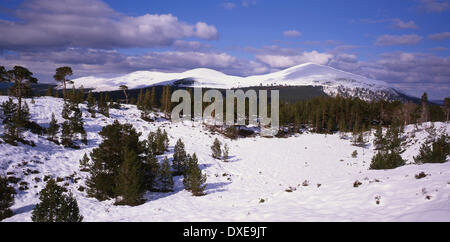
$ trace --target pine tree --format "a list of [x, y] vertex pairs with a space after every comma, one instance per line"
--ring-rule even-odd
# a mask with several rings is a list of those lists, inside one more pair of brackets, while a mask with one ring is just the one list
[[156, 88], [153, 86], [151, 90], [150, 99], [151, 107], [152, 109], [156, 107]]
[[90, 160], [87, 154], [85, 153], [82, 159], [79, 161], [81, 170], [88, 170]]
[[66, 147], [73, 147], [74, 143], [74, 135], [69, 121], [65, 121], [62, 125], [61, 138], [61, 144]]
[[[154, 147], [155, 145], [155, 153], [156, 155], [160, 155], [164, 154], [164, 152], [168, 150], [168, 145], [169, 141], [167, 133], [165, 130], [163, 131], [162, 132], [160, 128], [158, 128], [156, 134], [152, 134], [154, 139], [155, 140], [151, 142], [155, 142]], [[150, 138], [150, 135], [149, 136]]]
[[14, 188], [10, 186], [9, 186], [7, 178], [5, 177], [0, 176], [0, 221], [4, 220], [6, 218], [10, 217], [14, 214], [13, 213], [10, 208], [14, 203], [14, 196], [16, 193]]
[[161, 191], [164, 192], [172, 192], [174, 184], [172, 174], [170, 170], [170, 166], [169, 161], [167, 157], [165, 157], [161, 165], [161, 168], [159, 173], [160, 175], [160, 179]]
[[145, 186], [147, 190], [154, 191], [156, 190], [155, 184], [160, 168], [160, 166], [153, 150], [151, 147], [146, 147], [144, 167], [144, 180]]
[[71, 81], [67, 79], [67, 76], [71, 76], [73, 73], [71, 67], [66, 66], [64, 67], [60, 67], [56, 69], [56, 74], [55, 72], [54, 78], [57, 82], [61, 82], [63, 85], [63, 98], [65, 99], [67, 98], [66, 93], [66, 85], [67, 83], [71, 83]]
[[448, 154], [449, 156], [450, 154], [450, 147], [449, 138], [446, 134], [442, 134], [434, 141], [430, 143], [432, 144], [423, 143], [419, 151], [419, 156], [418, 154], [415, 158], [414, 156], [414, 161], [419, 164], [426, 163], [442, 163], [446, 162]]
[[198, 160], [196, 154], [194, 153], [191, 158], [190, 156], [189, 158], [188, 169], [185, 175], [184, 176], [183, 183], [185, 187], [186, 190], [191, 191], [191, 193], [195, 196], [200, 196], [205, 195], [204, 191], [206, 187], [206, 175], [202, 173], [199, 167], [198, 166]]
[[65, 193], [66, 189], [60, 186], [51, 178], [47, 183], [45, 188], [39, 192], [39, 199], [42, 201], [38, 204], [37, 204], [32, 213], [32, 222], [80, 222], [84, 219], [80, 214], [79, 208], [76, 200], [70, 192], [67, 196]]
[[55, 118], [55, 116], [53, 112], [52, 115], [51, 120], [49, 124], [49, 128], [47, 129], [48, 137], [49, 140], [55, 142], [57, 137], [56, 136], [58, 132], [60, 127], [57, 122]]
[[213, 144], [211, 147], [212, 153], [212, 157], [216, 159], [219, 159], [221, 156], [222, 151], [221, 150], [221, 143], [216, 137]]
[[136, 105], [139, 110], [143, 110], [143, 106], [144, 98], [143, 89], [140, 89], [140, 91], [138, 95], [137, 103]]
[[229, 156], [229, 148], [227, 144], [225, 143], [223, 151], [223, 156], [222, 158], [224, 162], [228, 162]]
[[91, 115], [92, 118], [95, 118], [96, 116], [96, 112], [94, 108], [96, 105], [96, 101], [92, 93], [93, 92], [89, 92], [88, 96], [87, 97], [87, 105], [88, 111]]
[[[121, 124], [116, 120], [113, 124], [103, 127], [99, 134], [103, 140], [99, 147], [94, 149], [91, 154], [92, 163], [90, 167], [90, 177], [86, 183], [88, 187], [88, 195], [92, 196], [100, 200], [104, 200], [110, 198], [117, 197], [115, 191], [116, 183], [118, 180], [119, 171], [125, 159], [125, 151], [127, 151], [128, 159], [132, 156], [129, 154], [131, 151], [138, 155], [138, 159], [141, 159], [139, 155], [143, 154], [144, 148], [143, 143], [138, 140], [141, 133], [137, 133], [131, 124]], [[132, 167], [130, 165], [126, 167]]]
[[143, 100], [141, 106], [142, 111], [141, 115], [142, 119], [146, 120], [150, 120], [150, 116], [149, 116], [151, 112], [152, 108], [151, 97], [150, 91], [147, 89], [143, 98]]
[[383, 137], [382, 126], [380, 125], [382, 124], [378, 125], [376, 131], [374, 135], [375, 137], [373, 143], [376, 151], [377, 150], [381, 150], [385, 145], [385, 141]]
[[77, 105], [73, 107], [73, 114], [70, 118], [70, 124], [72, 131], [73, 134], [80, 134], [82, 143], [86, 144], [87, 146], [87, 134], [84, 128], [84, 122], [83, 122], [81, 109], [78, 107], [78, 103]]
[[185, 149], [185, 146], [181, 139], [178, 139], [174, 148], [174, 152], [173, 159], [172, 163], [175, 175], [181, 175], [185, 172], [187, 160], [186, 159], [187, 157]]
[[393, 169], [403, 165], [407, 162], [400, 156], [404, 151], [402, 148], [402, 138], [400, 137], [402, 132], [401, 130], [402, 128], [396, 125], [391, 125], [388, 129], [385, 136], [385, 140], [383, 142], [383, 146], [379, 149], [377, 154], [373, 157], [371, 162], [370, 169]]
[[142, 171], [142, 166], [138, 156], [135, 151], [125, 148], [124, 153], [124, 158], [123, 162], [120, 167], [115, 188], [115, 194], [118, 198], [116, 204], [123, 205], [127, 205], [134, 206], [139, 205], [143, 203], [142, 196], [145, 188], [144, 185], [144, 177]]

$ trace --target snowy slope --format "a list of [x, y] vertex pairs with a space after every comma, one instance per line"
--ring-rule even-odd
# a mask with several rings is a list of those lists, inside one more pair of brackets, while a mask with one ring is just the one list
[[[251, 138], [231, 140], [209, 132], [200, 125], [163, 122], [148, 123], [140, 119], [140, 112], [132, 105], [120, 110], [111, 109], [111, 118], [106, 118], [99, 114], [96, 119], [89, 118], [84, 105], [83, 112], [89, 144], [79, 150], [67, 149], [50, 142], [43, 137], [28, 133], [26, 138], [37, 143], [36, 147], [21, 145], [16, 147], [0, 143], [0, 172], [12, 174], [28, 183], [29, 190], [18, 192], [13, 209], [16, 215], [5, 221], [30, 221], [32, 208], [39, 201], [37, 194], [45, 185], [42, 180], [45, 175], [64, 178], [71, 175], [75, 178], [80, 177], [78, 181], [68, 179], [58, 184], [67, 186], [76, 196], [85, 221], [437, 221], [450, 221], [450, 163], [420, 165], [410, 164], [393, 170], [379, 171], [367, 170], [374, 152], [372, 147], [362, 148], [352, 146], [349, 140], [341, 140], [338, 135], [304, 134], [288, 138]], [[146, 193], [147, 203], [136, 207], [114, 206], [112, 200], [102, 202], [87, 197], [85, 192], [77, 191], [83, 185], [88, 174], [79, 171], [79, 161], [84, 153], [88, 153], [102, 141], [97, 133], [104, 126], [112, 123], [114, 119], [132, 124], [144, 136], [160, 127], [166, 129], [170, 137], [170, 151], [165, 154], [171, 157], [176, 139], [183, 138], [188, 153], [196, 152], [203, 172], [207, 174], [207, 196], [195, 197], [183, 189], [182, 177], [175, 177], [175, 191], [171, 193]], [[32, 119], [43, 126], [48, 126], [53, 111], [61, 123], [62, 100], [49, 97], [35, 99], [36, 103], [32, 104], [27, 100], [32, 113]], [[403, 157], [411, 162], [428, 134], [423, 128], [431, 125], [427, 123], [416, 132], [413, 126], [406, 126], [409, 143]], [[231, 161], [226, 163], [210, 158], [210, 147], [215, 137], [230, 146]], [[434, 123], [435, 127], [450, 134], [450, 123]], [[414, 175], [424, 171], [428, 176], [417, 180]], [[357, 180], [363, 183], [355, 189], [353, 183]], [[358, 153], [358, 158], [352, 158], [351, 154], [356, 149]], [[285, 192], [290, 187], [295, 187], [295, 192]], [[6, 101], [6, 97], [0, 95], [0, 102]], [[306, 179], [308, 186], [302, 186]], [[35, 174], [26, 170], [40, 172]], [[0, 124], [0, 133], [4, 129]], [[376, 204], [377, 197], [380, 203]]]
[[220, 88], [224, 89], [257, 86], [322, 86], [327, 94], [334, 96], [338, 94], [346, 96], [357, 96], [364, 99], [381, 98], [394, 98], [399, 95], [393, 88], [389, 87], [387, 83], [371, 79], [318, 64], [307, 63], [292, 67], [278, 72], [262, 75], [244, 77], [232, 76], [213, 70], [203, 68], [195, 69], [180, 73], [167, 73], [143, 71], [134, 72], [129, 74], [112, 78], [83, 77], [74, 80], [76, 88], [82, 85], [86, 88], [92, 88], [96, 91], [107, 91], [118, 90], [120, 85], [126, 85], [131, 89], [139, 88], [156, 85], [174, 84], [175, 81], [185, 79], [195, 81], [187, 86], [215, 88]]

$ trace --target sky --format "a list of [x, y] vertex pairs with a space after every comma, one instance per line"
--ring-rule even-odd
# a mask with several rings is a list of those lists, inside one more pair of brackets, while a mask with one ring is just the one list
[[269, 73], [309, 62], [325, 65], [387, 82], [409, 95], [421, 96], [424, 91], [434, 100], [450, 96], [450, 0], [327, 0], [223, 0], [0, 0], [0, 65], [10, 68], [17, 64], [27, 67], [44, 83], [51, 83], [56, 67], [71, 66], [74, 72], [73, 78], [85, 76], [113, 76], [140, 70], [179, 72], [195, 68], [210, 68], [232, 75], [244, 76]]

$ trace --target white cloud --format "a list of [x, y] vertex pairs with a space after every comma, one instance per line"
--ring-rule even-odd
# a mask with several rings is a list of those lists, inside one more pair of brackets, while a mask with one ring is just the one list
[[236, 8], [236, 5], [232, 2], [224, 2], [223, 4], [222, 2], [222, 7], [228, 10], [230, 10]]
[[300, 64], [306, 63], [310, 62], [318, 64], [327, 64], [333, 56], [332, 54], [324, 53], [320, 53], [316, 51], [306, 52], [307, 51], [294, 55], [287, 55], [265, 54], [260, 54], [255, 56], [256, 60], [268, 65], [273, 68], [286, 68]]
[[396, 19], [392, 19], [392, 25], [394, 28], [401, 29], [417, 29], [418, 27], [415, 23], [415, 22], [411, 20], [411, 21], [406, 22], [401, 20], [397, 18]]
[[297, 37], [301, 36], [301, 33], [299, 31], [295, 30], [286, 30], [288, 31], [284, 31], [283, 34], [286, 37]]
[[432, 40], [439, 41], [446, 40], [444, 39], [449, 39], [450, 37], [450, 32], [444, 32], [442, 33], [438, 33], [429, 35], [428, 38]]
[[109, 8], [105, 3], [99, 0], [33, 0], [25, 2], [17, 13], [17, 21], [0, 20], [0, 48], [14, 50], [23, 49], [79, 47], [96, 48], [122, 48], [170, 46], [178, 39], [191, 38], [197, 38], [209, 40], [218, 38], [218, 32], [216, 28], [203, 22], [192, 24], [183, 22], [171, 14], [147, 14], [140, 16], [126, 16]]
[[385, 35], [378, 37], [375, 43], [377, 45], [381, 46], [402, 45], [414, 45], [419, 43], [419, 42], [424, 38], [420, 36], [415, 34], [410, 34], [408, 35]]
[[419, 0], [419, 3], [418, 8], [423, 11], [431, 13], [438, 13], [443, 12], [449, 9], [450, 9], [450, 5], [448, 1], [446, 0]]

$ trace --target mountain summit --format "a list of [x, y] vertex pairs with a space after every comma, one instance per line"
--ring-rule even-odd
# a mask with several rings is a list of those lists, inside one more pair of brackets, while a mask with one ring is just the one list
[[155, 85], [169, 85], [225, 89], [238, 88], [257, 86], [316, 86], [323, 87], [323, 91], [329, 95], [334, 96], [338, 95], [345, 96], [359, 97], [366, 100], [379, 99], [400, 99], [400, 93], [391, 87], [385, 82], [372, 79], [359, 75], [343, 71], [327, 66], [310, 63], [306, 63], [268, 74], [243, 77], [228, 75], [215, 70], [204, 68], [199, 68], [179, 73], [169, 73], [145, 71], [139, 71], [124, 75], [111, 78], [92, 77], [94, 76], [78, 78], [74, 80], [76, 87], [82, 86], [86, 88], [91, 88], [97, 92], [118, 90], [120, 85], [126, 85], [131, 89], [142, 88]]

